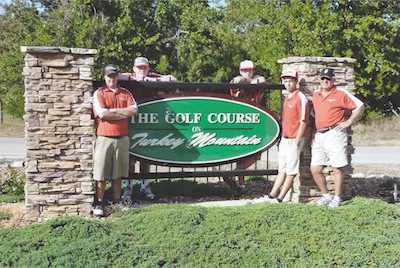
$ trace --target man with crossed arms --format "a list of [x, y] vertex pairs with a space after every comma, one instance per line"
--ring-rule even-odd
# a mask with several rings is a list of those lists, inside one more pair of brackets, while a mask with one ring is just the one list
[[[347, 152], [347, 133], [346, 129], [353, 124], [362, 113], [364, 109], [364, 103], [344, 89], [340, 89], [335, 86], [335, 73], [333, 69], [329, 68], [325, 68], [321, 70], [320, 79], [320, 88], [314, 92], [312, 101], [315, 113], [315, 118], [316, 132], [312, 146], [311, 172], [315, 181], [323, 196], [317, 202], [318, 205], [326, 205], [332, 208], [340, 207], [344, 183], [344, 173], [343, 168], [348, 165]], [[323, 173], [323, 168], [328, 164], [333, 167], [334, 185], [334, 197], [328, 192], [326, 179]], [[352, 111], [351, 115], [347, 120], [344, 113], [349, 110]]]

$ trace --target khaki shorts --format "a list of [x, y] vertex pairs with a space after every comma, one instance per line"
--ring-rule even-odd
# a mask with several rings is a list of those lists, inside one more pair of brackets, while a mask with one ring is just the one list
[[94, 160], [94, 168], [93, 177], [95, 181], [111, 180], [128, 177], [129, 171], [129, 140], [128, 135], [120, 138], [113, 138], [98, 136], [95, 143]]
[[347, 150], [347, 134], [346, 130], [339, 131], [335, 129], [332, 129], [324, 133], [316, 133], [315, 136], [314, 142], [312, 145], [312, 149], [311, 166], [324, 166], [329, 165], [333, 167], [338, 168], [348, 165]]
[[279, 173], [285, 173], [288, 175], [295, 175], [299, 173], [300, 154], [304, 145], [304, 138], [301, 141], [298, 147], [295, 139], [289, 139], [282, 137], [282, 138], [279, 144], [278, 168]]

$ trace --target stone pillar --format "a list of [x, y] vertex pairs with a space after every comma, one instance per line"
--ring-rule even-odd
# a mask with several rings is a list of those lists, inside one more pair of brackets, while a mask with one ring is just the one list
[[[319, 76], [321, 69], [328, 67], [334, 69], [336, 74], [335, 84], [339, 87], [345, 89], [354, 94], [355, 88], [355, 84], [354, 67], [356, 60], [352, 58], [318, 57], [288, 57], [277, 61], [282, 65], [282, 69], [286, 69], [291, 68], [297, 70], [299, 77], [299, 88], [311, 101], [312, 93], [319, 87]], [[314, 181], [310, 172], [311, 151], [310, 142], [310, 137], [308, 137], [301, 155], [300, 169], [300, 173], [295, 180], [292, 198], [292, 202], [307, 202], [316, 197], [320, 196], [319, 190]], [[327, 178], [328, 186], [329, 191], [333, 191], [333, 182], [332, 169], [328, 166], [324, 171]], [[345, 184], [345, 189], [344, 198], [351, 196], [349, 187], [346, 187], [350, 178], [350, 173], [352, 173], [351, 165], [346, 169]], [[354, 148], [351, 144], [352, 129], [348, 130], [349, 136], [348, 152], [349, 162], [351, 163], [351, 156], [354, 152]]]
[[22, 73], [25, 77], [25, 132], [27, 153], [26, 158], [26, 172], [25, 201], [27, 216], [32, 219], [42, 220], [62, 215], [89, 215], [94, 198], [94, 190], [92, 178], [92, 169], [94, 122], [91, 116], [92, 92], [92, 71], [94, 64], [94, 55], [98, 52], [94, 49], [69, 48], [61, 47], [21, 47], [21, 51], [25, 54], [25, 66]]

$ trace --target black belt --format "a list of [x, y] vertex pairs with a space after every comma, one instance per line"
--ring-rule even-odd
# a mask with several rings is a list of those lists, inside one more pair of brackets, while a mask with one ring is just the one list
[[105, 137], [113, 139], [119, 139], [127, 136], [125, 135], [123, 136], [103, 136]]
[[330, 130], [335, 128], [335, 126], [336, 128], [338, 124], [334, 124], [333, 126], [325, 128], [318, 129], [317, 132], [320, 133], [324, 133], [329, 131]]

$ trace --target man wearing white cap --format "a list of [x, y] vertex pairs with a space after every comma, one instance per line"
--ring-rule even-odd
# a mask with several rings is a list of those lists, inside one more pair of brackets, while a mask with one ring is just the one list
[[[249, 60], [245, 60], [240, 63], [239, 71], [241, 75], [234, 77], [231, 81], [231, 83], [252, 83], [250, 84], [266, 83], [266, 79], [262, 76], [256, 75], [255, 72], [255, 67], [253, 61]], [[231, 88], [230, 93], [232, 96], [244, 98], [253, 102], [259, 103], [260, 99], [260, 92], [256, 90], [233, 89]]]
[[120, 75], [120, 80], [126, 80], [147, 81], [176, 81], [177, 79], [172, 75], [162, 75], [154, 73], [150, 73], [150, 68], [148, 59], [145, 57], [137, 57], [136, 59], [135, 57], [133, 68], [132, 66], [133, 73], [124, 73]]
[[297, 89], [298, 79], [298, 73], [292, 69], [287, 69], [282, 72], [281, 79], [288, 93], [285, 98], [283, 104], [282, 137], [279, 145], [278, 170], [278, 174], [273, 187], [269, 194], [257, 199], [253, 200], [252, 204], [265, 203], [263, 202], [281, 203], [288, 191], [292, 188], [294, 178], [299, 172], [300, 154], [304, 144], [304, 138], [306, 134], [306, 128], [309, 117], [309, 103], [305, 95]]
[[[233, 83], [249, 83], [253, 84], [266, 83], [266, 79], [262, 76], [256, 75], [255, 72], [255, 67], [253, 61], [249, 60], [245, 60], [240, 63], [239, 71], [240, 75], [233, 78], [230, 82]], [[230, 89], [230, 94], [231, 96], [243, 98], [256, 104], [259, 104], [260, 100], [260, 90], [238, 89]], [[252, 157], [246, 158], [237, 162], [237, 169], [246, 169], [256, 162], [260, 158], [260, 154]], [[245, 185], [244, 176], [238, 176], [239, 180], [239, 184], [238, 186], [241, 191], [245, 190]], [[229, 179], [230, 178], [225, 178], [225, 180]], [[226, 181], [229, 183], [232, 181]]]
[[[134, 61], [133, 69], [133, 73], [124, 73], [120, 76], [120, 80], [152, 81], [165, 82], [178, 80], [174, 76], [170, 75], [162, 75], [154, 73], [150, 73], [150, 68], [148, 59], [145, 57], [137, 57]], [[135, 91], [135, 97], [137, 101], [143, 100], [144, 99], [157, 97], [158, 93], [156, 89], [144, 88]], [[149, 185], [150, 181], [149, 179], [142, 179], [141, 182], [140, 192], [147, 198], [153, 200], [155, 197]], [[129, 183], [124, 189], [122, 197], [124, 199], [130, 199], [133, 191], [132, 187]], [[150, 165], [146, 163], [140, 162], [140, 171], [143, 173], [148, 173], [150, 170]]]

